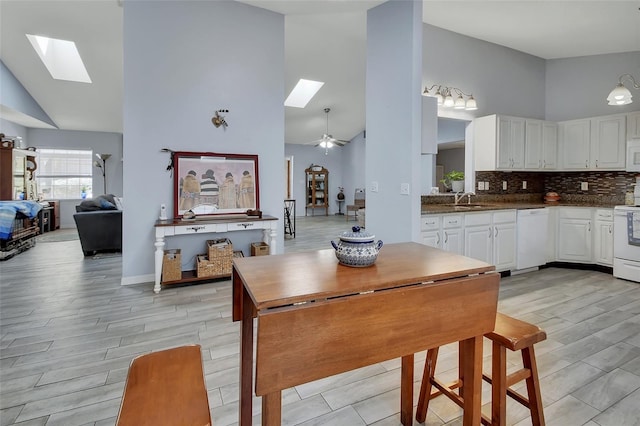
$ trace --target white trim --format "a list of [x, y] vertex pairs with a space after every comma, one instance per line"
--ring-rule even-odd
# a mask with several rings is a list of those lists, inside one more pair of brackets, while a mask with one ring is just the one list
[[121, 278], [121, 285], [125, 286], [126, 285], [131, 285], [145, 283], [149, 283], [152, 288], [154, 281], [155, 277], [153, 273], [151, 274], [140, 275], [136, 276], [124, 277]]

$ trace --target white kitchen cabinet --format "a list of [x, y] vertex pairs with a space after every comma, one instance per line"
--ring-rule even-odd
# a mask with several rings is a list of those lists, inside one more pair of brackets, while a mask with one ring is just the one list
[[592, 214], [590, 208], [577, 208], [561, 207], [558, 212], [557, 259], [561, 261], [583, 263], [592, 263]]
[[625, 115], [615, 115], [617, 116], [597, 117], [592, 119], [591, 128], [591, 134], [590, 165], [591, 169], [602, 170], [624, 170], [626, 159], [626, 119]]
[[453, 253], [462, 254], [464, 250], [464, 234], [462, 226], [463, 226], [463, 216], [459, 214], [452, 215], [443, 215], [442, 220], [442, 249]]
[[438, 215], [426, 215], [421, 217], [421, 239], [423, 244], [433, 247], [437, 248], [441, 248], [441, 240], [440, 232], [441, 224], [441, 217]]
[[557, 249], [556, 245], [558, 207], [545, 207], [549, 210], [548, 221], [548, 228], [546, 233], [547, 237], [546, 252], [546, 259], [547, 263], [553, 262], [557, 260]]
[[640, 111], [628, 113], [626, 117], [627, 125], [627, 140], [640, 139]]
[[558, 128], [557, 123], [547, 121], [526, 119], [525, 124], [525, 151], [524, 168], [530, 170], [553, 170], [557, 168], [557, 154]]
[[593, 257], [594, 262], [606, 266], [613, 266], [613, 209], [596, 209], [594, 213], [594, 222]]
[[447, 214], [443, 215], [429, 215], [421, 217], [421, 239], [423, 244], [433, 247], [460, 254], [463, 254], [463, 240], [464, 234], [462, 229], [463, 221], [463, 216], [460, 214]]
[[626, 132], [626, 118], [623, 114], [586, 119], [566, 121], [559, 123], [559, 132], [560, 138], [559, 142], [562, 165], [561, 170], [624, 170], [625, 166]]
[[485, 117], [481, 117], [474, 120], [474, 158], [475, 170], [480, 171], [507, 170], [524, 170], [525, 128], [525, 118], [491, 115]]
[[465, 214], [464, 240], [465, 246], [464, 255], [495, 265], [498, 271], [514, 269], [516, 264], [516, 210], [505, 210], [504, 211], [469, 213]]
[[559, 128], [560, 140], [559, 142], [562, 165], [561, 169], [566, 170], [587, 170], [589, 167], [590, 155], [591, 121], [587, 119], [573, 120], [559, 123]]

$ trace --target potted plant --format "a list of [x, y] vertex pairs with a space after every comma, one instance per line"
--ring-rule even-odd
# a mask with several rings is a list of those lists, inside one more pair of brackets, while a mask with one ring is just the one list
[[446, 188], [451, 188], [453, 192], [464, 192], [464, 172], [452, 170], [448, 173], [444, 175], [444, 177], [441, 181]]

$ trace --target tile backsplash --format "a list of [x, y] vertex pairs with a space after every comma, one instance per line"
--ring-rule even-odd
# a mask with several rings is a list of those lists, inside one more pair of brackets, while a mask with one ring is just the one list
[[[635, 181], [637, 173], [610, 171], [560, 172], [497, 172], [476, 172], [476, 194], [481, 195], [533, 194], [544, 194], [551, 191], [559, 193], [564, 200], [591, 198], [608, 199], [611, 203], [624, 204], [624, 195]], [[477, 182], [489, 182], [489, 190], [478, 190]], [[503, 190], [503, 182], [506, 182], [507, 189]], [[522, 185], [526, 181], [526, 190]]]

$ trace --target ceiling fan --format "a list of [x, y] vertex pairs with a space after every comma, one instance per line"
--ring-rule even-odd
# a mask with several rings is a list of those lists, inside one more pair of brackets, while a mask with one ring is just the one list
[[326, 154], [328, 149], [334, 146], [343, 146], [351, 141], [346, 140], [342, 140], [334, 138], [329, 132], [329, 116], [330, 108], [324, 108], [324, 112], [326, 113], [326, 133], [324, 133], [320, 139], [311, 142], [308, 144], [315, 144], [315, 146], [319, 146], [325, 149]]

